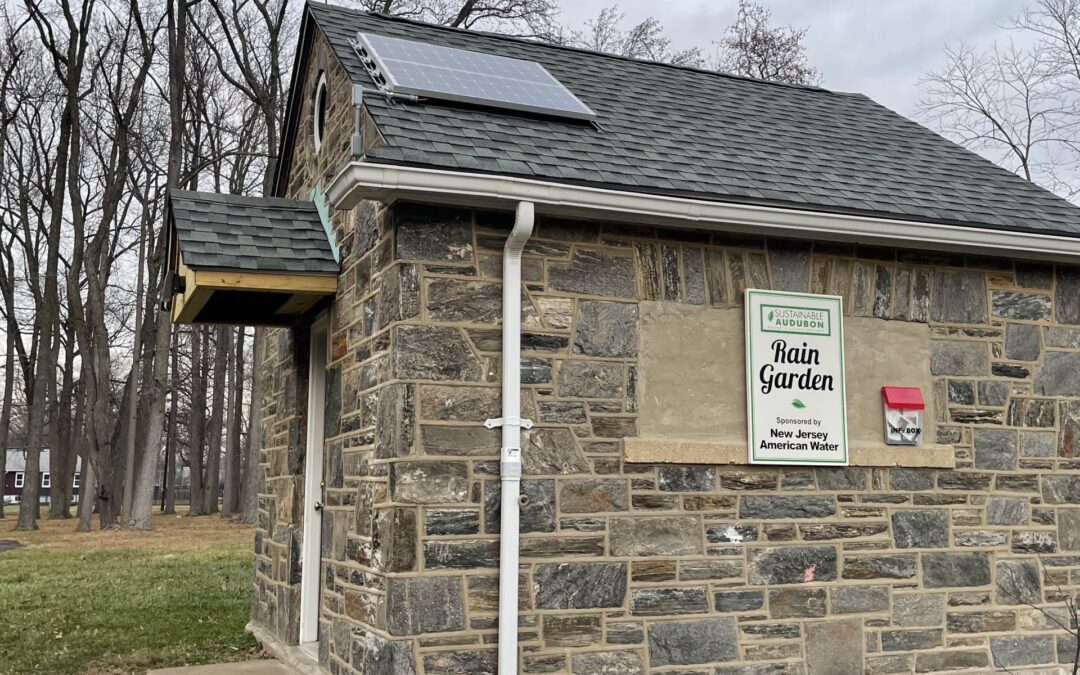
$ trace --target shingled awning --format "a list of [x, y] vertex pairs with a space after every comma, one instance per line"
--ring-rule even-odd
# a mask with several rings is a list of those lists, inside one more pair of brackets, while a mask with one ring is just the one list
[[339, 267], [326, 226], [314, 201], [171, 190], [166, 213], [170, 246], [169, 261], [173, 282], [169, 308], [173, 322], [245, 325], [286, 325], [336, 292]]

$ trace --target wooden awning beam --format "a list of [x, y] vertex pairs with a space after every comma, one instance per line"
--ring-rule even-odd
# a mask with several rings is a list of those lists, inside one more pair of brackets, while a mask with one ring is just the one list
[[[201, 269], [193, 269], [184, 264], [182, 256], [177, 263], [175, 274], [183, 280], [178, 291], [172, 296], [171, 317], [173, 323], [183, 324], [221, 322], [204, 320], [201, 315], [209, 302], [217, 296], [227, 302], [233, 293], [250, 299], [250, 293], [265, 293], [271, 296], [281, 296], [281, 301], [276, 308], [261, 318], [239, 311], [237, 323], [247, 323], [257, 325], [279, 325], [288, 323], [289, 318], [306, 312], [323, 299], [337, 292], [337, 276], [292, 273], [242, 272]], [[248, 308], [237, 306], [239, 310]]]

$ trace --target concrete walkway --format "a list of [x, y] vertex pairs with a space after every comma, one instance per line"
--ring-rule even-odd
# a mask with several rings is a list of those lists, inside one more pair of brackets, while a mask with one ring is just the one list
[[239, 663], [219, 664], [200, 666], [171, 668], [148, 671], [147, 675], [294, 675], [294, 671], [275, 660], [260, 660]]

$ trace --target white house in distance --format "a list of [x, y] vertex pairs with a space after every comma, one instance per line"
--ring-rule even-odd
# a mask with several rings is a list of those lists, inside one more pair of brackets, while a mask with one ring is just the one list
[[[2, 495], [5, 504], [14, 504], [19, 502], [26, 477], [25, 469], [26, 457], [24, 449], [7, 449], [6, 472], [4, 476]], [[41, 451], [40, 460], [41, 471], [40, 475], [39, 502], [48, 504], [51, 490], [51, 477], [48, 469], [50, 452], [46, 449]], [[80, 487], [81, 471], [81, 458], [77, 458], [73, 481], [72, 503], [77, 501]]]

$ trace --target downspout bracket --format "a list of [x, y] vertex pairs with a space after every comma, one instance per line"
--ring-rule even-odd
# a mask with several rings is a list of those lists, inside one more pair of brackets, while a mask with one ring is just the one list
[[531, 429], [534, 425], [533, 421], [527, 418], [511, 417], [501, 418], [495, 418], [487, 419], [484, 423], [485, 428], [490, 429], [506, 426], [510, 426], [519, 427], [525, 429]]

